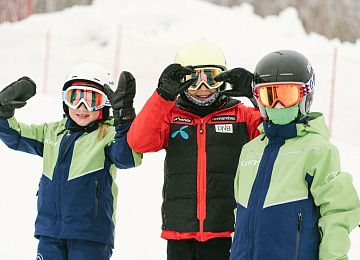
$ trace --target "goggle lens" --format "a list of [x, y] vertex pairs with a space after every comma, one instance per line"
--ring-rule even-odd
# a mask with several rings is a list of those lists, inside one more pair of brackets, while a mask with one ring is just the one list
[[104, 106], [108, 106], [110, 105], [106, 95], [102, 91], [92, 88], [84, 86], [78, 86], [74, 87], [67, 88], [63, 93], [63, 100], [66, 105], [74, 109], [78, 108], [82, 103], [84, 104], [89, 111], [94, 111], [102, 109]]
[[224, 83], [215, 81], [215, 77], [221, 73], [224, 72], [219, 68], [217, 68], [213, 67], [215, 68], [195, 68], [193, 73], [190, 75], [186, 75], [184, 79], [184, 81], [186, 81], [190, 79], [198, 79], [188, 88], [191, 90], [196, 90], [200, 88], [202, 84], [205, 84], [207, 88], [211, 89], [215, 89], [219, 87]]
[[271, 108], [275, 106], [278, 101], [285, 107], [289, 107], [294, 105], [300, 101], [302, 97], [301, 88], [301, 84], [293, 84], [284, 83], [286, 84], [267, 85], [261, 86], [257, 88], [257, 92], [260, 103], [264, 106]]

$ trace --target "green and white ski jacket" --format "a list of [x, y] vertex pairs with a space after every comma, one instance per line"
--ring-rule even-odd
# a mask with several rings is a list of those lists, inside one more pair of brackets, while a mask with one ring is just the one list
[[0, 117], [0, 138], [6, 145], [12, 149], [34, 154], [43, 157], [43, 170], [38, 193], [38, 213], [35, 225], [35, 236], [48, 236], [61, 239], [81, 239], [95, 241], [113, 246], [114, 242], [114, 234], [117, 188], [115, 181], [116, 167], [122, 169], [138, 166], [141, 162], [142, 155], [131, 150], [127, 143], [126, 137], [130, 124], [113, 127], [113, 121], [103, 122], [108, 125], [104, 138], [99, 138], [98, 122], [93, 123], [86, 129], [77, 126], [70, 120], [66, 118], [58, 122], [48, 123], [37, 125], [28, 125], [18, 122], [14, 117], [7, 119]]
[[234, 185], [237, 205], [235, 233], [231, 253], [231, 260], [241, 260], [246, 259], [261, 260], [266, 259], [287, 260], [292, 259], [313, 260], [317, 259], [324, 260], [347, 259], [347, 255], [350, 245], [349, 232], [359, 224], [360, 218], [360, 202], [350, 174], [341, 171], [338, 152], [335, 146], [329, 142], [329, 135], [323, 116], [319, 113], [312, 113], [301, 122], [284, 125], [274, 125], [264, 122], [259, 128], [261, 135], [243, 147], [240, 158]]

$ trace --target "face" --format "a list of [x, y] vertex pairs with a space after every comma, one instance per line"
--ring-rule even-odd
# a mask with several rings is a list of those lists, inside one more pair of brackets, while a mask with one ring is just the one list
[[100, 110], [96, 111], [91, 111], [93, 112], [88, 111], [84, 104], [81, 104], [77, 109], [73, 109], [69, 107], [69, 113], [70, 117], [74, 122], [80, 126], [86, 126], [95, 121], [98, 119], [100, 112]]
[[205, 84], [203, 84], [196, 90], [194, 90], [188, 89], [188, 93], [193, 97], [198, 100], [203, 101], [210, 97], [212, 95], [217, 92], [217, 89], [210, 89], [205, 86]]

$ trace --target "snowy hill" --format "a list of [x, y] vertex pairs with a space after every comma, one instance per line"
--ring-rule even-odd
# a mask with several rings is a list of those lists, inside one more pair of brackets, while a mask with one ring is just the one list
[[[114, 71], [116, 80], [120, 70], [132, 71], [137, 80], [137, 95], [134, 101], [138, 112], [156, 87], [158, 78], [164, 68], [173, 61], [177, 48], [184, 43], [203, 38], [218, 43], [223, 49], [230, 69], [239, 66], [253, 70], [258, 60], [271, 51], [282, 49], [296, 49], [309, 58], [316, 72], [316, 89], [312, 111], [322, 111], [327, 119], [330, 115], [330, 101], [333, 53], [337, 47], [337, 68], [332, 131], [332, 142], [339, 148], [343, 170], [352, 173], [357, 190], [360, 194], [360, 173], [357, 161], [360, 155], [359, 123], [360, 115], [356, 98], [360, 96], [360, 89], [357, 82], [360, 63], [360, 44], [340, 44], [338, 40], [329, 41], [316, 34], [306, 35], [294, 9], [287, 9], [278, 16], [272, 16], [265, 19], [256, 16], [249, 5], [233, 8], [219, 7], [206, 2], [194, 0], [158, 0], [154, 1], [138, 0], [98, 0], [91, 6], [73, 7], [58, 13], [36, 15], [16, 24], [0, 24], [0, 89], [25, 74], [34, 79], [38, 86], [38, 94], [28, 102], [26, 107], [17, 111], [17, 118], [26, 123], [38, 123], [58, 120], [62, 117], [61, 88], [67, 72], [77, 63], [87, 61], [100, 62]], [[112, 259], [136, 260], [141, 259], [166, 259], [166, 242], [160, 238], [161, 217], [160, 213], [164, 152], [145, 154], [143, 163], [139, 168], [118, 172], [117, 183], [119, 187], [115, 249]], [[36, 210], [36, 193], [42, 169], [41, 158], [9, 150], [4, 144], [0, 142], [0, 169], [1, 177], [0, 200], [0, 227], [2, 231], [0, 251], [0, 259], [13, 260], [35, 257], [37, 242], [33, 237]], [[360, 229], [351, 233], [352, 247], [349, 255], [350, 259], [360, 259]]]

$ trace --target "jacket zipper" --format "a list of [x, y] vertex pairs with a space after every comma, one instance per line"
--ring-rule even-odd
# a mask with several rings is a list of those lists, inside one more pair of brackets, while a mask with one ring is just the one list
[[204, 120], [202, 119], [200, 120], [199, 135], [199, 146], [200, 150], [198, 154], [199, 154], [199, 167], [197, 187], [198, 193], [198, 212], [197, 216], [199, 220], [199, 226], [200, 236], [202, 240], [202, 238], [204, 230], [204, 221], [206, 214], [206, 167], [205, 146], [205, 142], [206, 135], [205, 137], [203, 126], [204, 128]]
[[95, 211], [94, 215], [95, 219], [96, 219], [98, 215], [99, 199], [99, 185], [98, 181], [95, 181]]
[[[58, 216], [55, 218], [62, 218], [62, 207], [61, 203], [62, 199], [61, 184], [64, 177], [65, 176], [59, 175], [61, 176], [57, 176], [59, 184], [58, 187], [58, 199], [57, 197], [58, 204], [58, 208], [57, 212]], [[59, 156], [58, 160], [56, 164], [57, 164], [64, 160], [65, 156], [65, 154], [69, 138], [70, 138], [71, 134], [69, 130], [66, 130], [64, 135], [63, 138], [65, 138], [64, 141], [61, 151], [61, 155], [60, 153]], [[62, 159], [59, 159], [60, 158]]]
[[303, 219], [302, 214], [303, 213], [299, 212], [297, 218], [297, 227], [296, 240], [295, 251], [295, 255], [294, 260], [298, 260], [299, 259], [300, 247], [300, 238], [302, 226], [302, 221]]
[[65, 138], [62, 150], [60, 151], [62, 152], [61, 156], [61, 160], [63, 160], [65, 156], [66, 146], [67, 148], [68, 139], [71, 134], [67, 129], [66, 133], [63, 138]]

